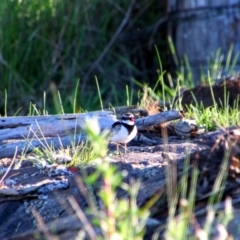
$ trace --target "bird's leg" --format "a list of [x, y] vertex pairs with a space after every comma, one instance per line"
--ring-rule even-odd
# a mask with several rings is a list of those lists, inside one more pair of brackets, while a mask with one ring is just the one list
[[119, 152], [119, 145], [120, 144], [116, 143], [116, 148], [118, 154]]
[[126, 143], [124, 143], [125, 155], [127, 152], [127, 148]]

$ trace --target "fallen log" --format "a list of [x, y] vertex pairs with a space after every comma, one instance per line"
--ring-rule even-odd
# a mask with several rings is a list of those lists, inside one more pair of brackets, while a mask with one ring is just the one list
[[[86, 137], [82, 129], [87, 118], [97, 117], [101, 130], [111, 128], [111, 126], [116, 120], [116, 116], [110, 111], [97, 111], [88, 113], [59, 115], [41, 116], [0, 117], [0, 159], [6, 157], [12, 157], [15, 152], [18, 154], [31, 152], [35, 147], [42, 148], [53, 145], [56, 150], [61, 147], [65, 148], [72, 145], [86, 140]], [[180, 119], [182, 116], [180, 112], [176, 110], [171, 110], [165, 112], [144, 117], [136, 120], [136, 124], [139, 131], [151, 126], [173, 120]]]

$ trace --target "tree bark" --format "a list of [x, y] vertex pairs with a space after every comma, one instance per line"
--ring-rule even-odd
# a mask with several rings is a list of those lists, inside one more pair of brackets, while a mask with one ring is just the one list
[[[231, 65], [235, 56], [237, 55], [240, 47], [240, 26], [239, 21], [240, 15], [239, 6], [240, 2], [235, 0], [207, 1], [201, 1], [183, 0], [179, 1], [173, 0], [169, 0], [167, 4], [168, 20], [168, 34], [173, 39], [179, 63], [187, 57], [196, 85], [200, 82], [203, 71], [206, 77], [210, 68], [211, 77], [215, 80], [224, 75], [228, 76], [232, 74], [231, 69]], [[222, 63], [223, 66], [227, 66], [228, 56], [232, 44], [234, 44], [232, 59], [229, 67], [221, 68], [219, 67], [216, 69], [210, 66], [209, 60], [210, 56], [212, 63], [218, 61], [218, 64]], [[236, 62], [235, 70], [239, 68], [239, 62]], [[187, 66], [185, 71], [188, 71]]]

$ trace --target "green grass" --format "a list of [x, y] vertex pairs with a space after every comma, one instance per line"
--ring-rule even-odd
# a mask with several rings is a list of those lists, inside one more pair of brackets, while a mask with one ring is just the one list
[[[37, 166], [41, 166], [54, 164], [56, 152], [72, 159], [71, 163], [65, 166], [75, 166], [81, 168], [85, 165], [94, 163], [96, 170], [93, 174], [84, 177], [84, 183], [88, 188], [90, 205], [88, 212], [94, 219], [92, 227], [99, 227], [102, 231], [102, 237], [96, 239], [143, 239], [147, 220], [150, 215], [149, 208], [139, 208], [136, 203], [137, 195], [140, 186], [138, 182], [129, 185], [123, 182], [124, 173], [119, 172], [115, 167], [111, 166], [107, 155], [108, 131], [101, 133], [95, 119], [87, 119], [85, 127], [85, 131], [88, 137], [86, 143], [75, 144], [58, 150], [48, 144], [43, 139], [42, 143], [43, 149], [34, 148], [32, 155], [32, 160]], [[200, 239], [209, 236], [212, 230], [212, 226], [217, 209], [213, 208], [220, 200], [226, 176], [225, 174], [226, 164], [228, 157], [226, 154], [223, 164], [222, 170], [216, 180], [212, 195], [209, 200], [208, 207], [206, 211], [208, 217], [203, 227], [198, 229], [194, 234], [188, 230], [196, 225], [194, 213], [197, 178], [199, 174], [197, 170], [193, 170], [191, 174], [192, 180], [190, 186], [185, 185], [189, 176], [188, 169], [189, 159], [187, 158], [184, 164], [184, 173], [178, 185], [176, 185], [173, 169], [166, 167], [166, 179], [169, 217], [166, 225], [160, 228], [165, 231], [165, 239], [169, 240], [173, 239], [176, 240], [195, 239], [197, 236]], [[238, 108], [237, 104], [233, 109], [227, 107], [227, 97], [223, 109], [216, 106], [204, 109], [200, 104], [197, 106], [190, 106], [188, 113], [189, 117], [195, 117], [198, 123], [205, 126], [206, 130], [212, 130], [222, 126], [227, 127], [239, 122]], [[151, 87], [144, 86], [145, 92], [145, 99], [157, 100], [164, 95], [166, 100], [175, 95], [177, 90], [170, 92], [168, 88], [162, 88], [163, 93], [159, 96]], [[95, 206], [97, 206], [94, 194], [90, 194], [92, 188], [101, 175], [102, 179], [102, 186], [98, 193], [103, 204], [100, 209]], [[232, 218], [232, 212], [226, 209], [219, 212], [219, 220], [225, 227]], [[30, 109], [31, 115], [39, 115], [43, 113], [48, 113], [46, 107], [39, 111], [35, 104], [30, 104]], [[64, 113], [60, 93], [56, 91], [56, 98], [57, 112]], [[129, 195], [129, 199], [118, 199], [116, 195], [117, 188], [126, 191]], [[78, 206], [74, 203], [74, 199], [69, 196], [69, 201], [72, 206], [79, 217], [82, 216], [81, 211]], [[99, 100], [102, 101], [101, 94], [101, 87], [99, 84], [98, 88]], [[157, 239], [158, 231], [154, 234], [153, 239]], [[156, 84], [161, 84], [161, 76]], [[178, 200], [179, 198], [179, 208], [176, 212]], [[187, 195], [187, 188], [191, 189]], [[77, 95], [77, 91], [75, 91], [75, 99]], [[149, 200], [149, 202], [157, 200]]]
[[[130, 184], [123, 182], [124, 172], [120, 172], [117, 168], [111, 165], [108, 155], [108, 130], [101, 133], [96, 119], [87, 119], [84, 130], [87, 135], [87, 142], [72, 146], [66, 149], [60, 149], [57, 153], [69, 156], [73, 159], [71, 165], [80, 167], [85, 174], [83, 166], [94, 161], [96, 170], [90, 175], [85, 175], [83, 180], [88, 192], [88, 201], [90, 205], [87, 211], [88, 214], [93, 217], [93, 223], [85, 222], [90, 225], [89, 227], [95, 239], [126, 239], [139, 240], [143, 239], [147, 222], [150, 215], [149, 209], [145, 207], [141, 208], [137, 207], [137, 195], [141, 184], [137, 182]], [[221, 169], [217, 177], [206, 209], [207, 217], [204, 226], [201, 228], [196, 221], [194, 213], [197, 184], [197, 180], [199, 172], [194, 167], [190, 173], [189, 168], [189, 158], [185, 158], [183, 174], [178, 185], [176, 181], [174, 169], [170, 165], [165, 167], [166, 171], [166, 178], [168, 205], [169, 216], [166, 225], [160, 228], [165, 231], [165, 239], [169, 240], [202, 239], [206, 239], [211, 234], [212, 226], [217, 210], [214, 206], [220, 202], [227, 173], [226, 168], [229, 155], [229, 151], [226, 151], [222, 164]], [[34, 148], [32, 161], [38, 166], [44, 167], [47, 163], [49, 168], [55, 161], [56, 149], [42, 140], [43, 150]], [[225, 228], [232, 217], [232, 207], [230, 201], [223, 211], [218, 211], [218, 220]], [[75, 211], [77, 216], [83, 221], [83, 213], [72, 196], [68, 197], [69, 202]], [[97, 201], [94, 196], [92, 188], [99, 180], [101, 176], [102, 185], [96, 195], [100, 198], [102, 203], [100, 207], [97, 207]], [[129, 198], [117, 199], [116, 192], [120, 189], [128, 194]], [[99, 227], [102, 232], [102, 236], [96, 236], [92, 227]], [[190, 176], [192, 180], [189, 187], [186, 183]], [[153, 239], [157, 239], [158, 231], [154, 233]], [[195, 232], [188, 231], [191, 228], [195, 228]], [[149, 202], [156, 202], [156, 199], [150, 199]], [[176, 213], [177, 203], [179, 203], [179, 209]], [[0, 183], [4, 180], [4, 176], [0, 181]]]
[[[53, 96], [57, 90], [61, 93], [65, 112], [72, 112], [73, 102], [75, 100], [75, 111], [81, 111], [81, 109], [100, 109], [99, 99], [96, 93], [95, 76], [97, 76], [103, 98], [107, 100], [107, 104], [112, 103], [122, 105], [126, 103], [126, 95], [125, 86], [129, 85], [130, 92], [135, 83], [130, 79], [134, 75], [145, 75], [148, 69], [139, 64], [137, 65], [132, 63], [133, 56], [139, 63], [145, 59], [147, 45], [147, 41], [143, 44], [141, 38], [136, 37], [132, 40], [133, 34], [145, 37], [150, 25], [157, 21], [163, 11], [163, 5], [152, 0], [133, 1], [123, 0], [117, 2], [112, 0], [103, 2], [102, 0], [81, 1], [75, 0], [69, 2], [54, 0], [1, 0], [0, 5], [0, 47], [1, 51], [0, 66], [0, 97], [4, 97], [4, 90], [8, 92], [8, 115], [14, 115], [13, 108], [19, 109], [18, 114], [26, 115], [28, 104], [31, 101], [42, 109], [42, 93], [45, 92], [47, 101], [45, 103], [49, 113], [59, 113], [60, 109], [55, 109]], [[3, 101], [0, 101], [0, 111], [2, 115], [6, 114]], [[75, 88], [78, 84], [78, 99], [75, 98]], [[118, 82], [118, 88], [115, 87]]]
[[[102, 109], [106, 106], [131, 105], [138, 101], [140, 106], [144, 108], [148, 104], [155, 101], [161, 101], [165, 106], [168, 102], [172, 108], [182, 109], [181, 100], [174, 101], [175, 97], [179, 95], [181, 87], [186, 86], [190, 88], [194, 86], [192, 70], [187, 56], [182, 60], [178, 59], [172, 40], [168, 39], [174, 62], [177, 67], [177, 71], [174, 77], [164, 69], [160, 52], [155, 45], [156, 59], [158, 63], [157, 77], [147, 84], [132, 76], [143, 75], [149, 69], [141, 69], [132, 63], [132, 58], [143, 53], [143, 47], [137, 40], [135, 45], [127, 48], [121, 42], [121, 36], [131, 37], [132, 26], [146, 29], [141, 17], [154, 8], [154, 1], [140, 1], [132, 6], [130, 1], [123, 0], [118, 3], [111, 1], [104, 2], [100, 0], [67, 2], [54, 0], [11, 0], [1, 0], [0, 5], [0, 46], [1, 50], [0, 67], [0, 93], [3, 98], [1, 116], [28, 114], [32, 116], [36, 115], [61, 114], [71, 112], [76, 113], [88, 110]], [[89, 139], [84, 143], [73, 144], [65, 149], [56, 149], [42, 140], [42, 150], [35, 148], [33, 152], [35, 165], [52, 164], [56, 161], [54, 156], [57, 152], [71, 158], [72, 162], [68, 166], [80, 166], [96, 161], [96, 172], [84, 179], [88, 190], [91, 191], [91, 187], [102, 175], [103, 185], [98, 193], [103, 205], [100, 210], [96, 208], [96, 199], [89, 199], [91, 206], [88, 210], [95, 219], [95, 224], [102, 229], [103, 239], [143, 239], [147, 219], [149, 215], [149, 209], [137, 207], [136, 201], [139, 188], [139, 182], [130, 185], [122, 182], [124, 173], [119, 173], [115, 167], [111, 167], [107, 155], [108, 132], [100, 133], [99, 128], [92, 128], [94, 119], [87, 119], [85, 130]], [[166, 167], [169, 215], [167, 225], [162, 227], [166, 230], [166, 239], [175, 239], [179, 240], [192, 239], [200, 234], [207, 237], [211, 231], [215, 210], [211, 207], [220, 201], [221, 193], [220, 189], [224, 185], [225, 175], [220, 172], [215, 184], [213, 193], [208, 204], [208, 217], [204, 226], [193, 236], [189, 236], [188, 228], [193, 224], [194, 214], [194, 206], [197, 176], [197, 170], [192, 172], [192, 182], [190, 187], [185, 184], [188, 174], [188, 159], [185, 160], [184, 173], [177, 187], [170, 169]], [[239, 124], [240, 120], [238, 102], [237, 98], [233, 109], [228, 106], [229, 97], [226, 91], [221, 108], [217, 106], [215, 96], [211, 90], [214, 106], [205, 108], [199, 103], [189, 106], [186, 116], [190, 118], [195, 118], [199, 126], [203, 126], [208, 131]], [[208, 58], [209, 69], [208, 73], [202, 73], [201, 82], [210, 86], [225, 72], [234, 74], [234, 67], [239, 57], [239, 52], [233, 57], [233, 44], [226, 57], [226, 64], [223, 66], [223, 56], [220, 49]], [[219, 214], [225, 227], [231, 217], [232, 211], [225, 210]], [[117, 199], [116, 195], [117, 187], [129, 193], [130, 199]], [[180, 197], [180, 208], [176, 218], [176, 204]], [[133, 10], [142, 9], [136, 12], [130, 22], [129, 15]], [[157, 7], [149, 17], [150, 22], [155, 20], [154, 13]], [[188, 186], [191, 190], [187, 196]], [[25, 159], [24, 152], [21, 159]], [[81, 211], [75, 206], [76, 211]]]

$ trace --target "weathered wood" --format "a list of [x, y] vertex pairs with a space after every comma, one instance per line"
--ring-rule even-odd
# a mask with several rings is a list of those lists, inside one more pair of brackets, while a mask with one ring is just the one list
[[42, 137], [49, 137], [64, 136], [68, 134], [77, 133], [81, 130], [84, 124], [87, 117], [97, 117], [101, 129], [104, 129], [110, 126], [115, 120], [115, 116], [109, 111], [95, 111], [97, 112], [92, 112], [80, 114], [53, 115], [47, 116], [10, 117], [0, 118], [0, 141], [11, 139], [21, 139], [26, 138], [30, 139], [37, 136], [41, 138]]
[[179, 119], [183, 117], [181, 112], [177, 110], [171, 110], [156, 114], [155, 114], [142, 118], [136, 120], [136, 124], [138, 128], [138, 130], [143, 130], [154, 125], [156, 125], [164, 123], [170, 121]]
[[[8, 157], [12, 157], [16, 150], [19, 155], [23, 152], [28, 153], [35, 147], [42, 148], [53, 145], [57, 149], [61, 147], [67, 147], [85, 140], [86, 138], [85, 134], [82, 132], [82, 128], [85, 122], [86, 118], [97, 117], [101, 130], [111, 128], [112, 123], [116, 121], [116, 117], [109, 111], [95, 111], [97, 112], [92, 112], [80, 114], [71, 114], [61, 115], [21, 117], [4, 117], [0, 118], [0, 158]], [[176, 110], [172, 110], [149, 116], [136, 120], [136, 124], [139, 130], [142, 130], [153, 125], [158, 124], [177, 119], [182, 117], [180, 112]]]

